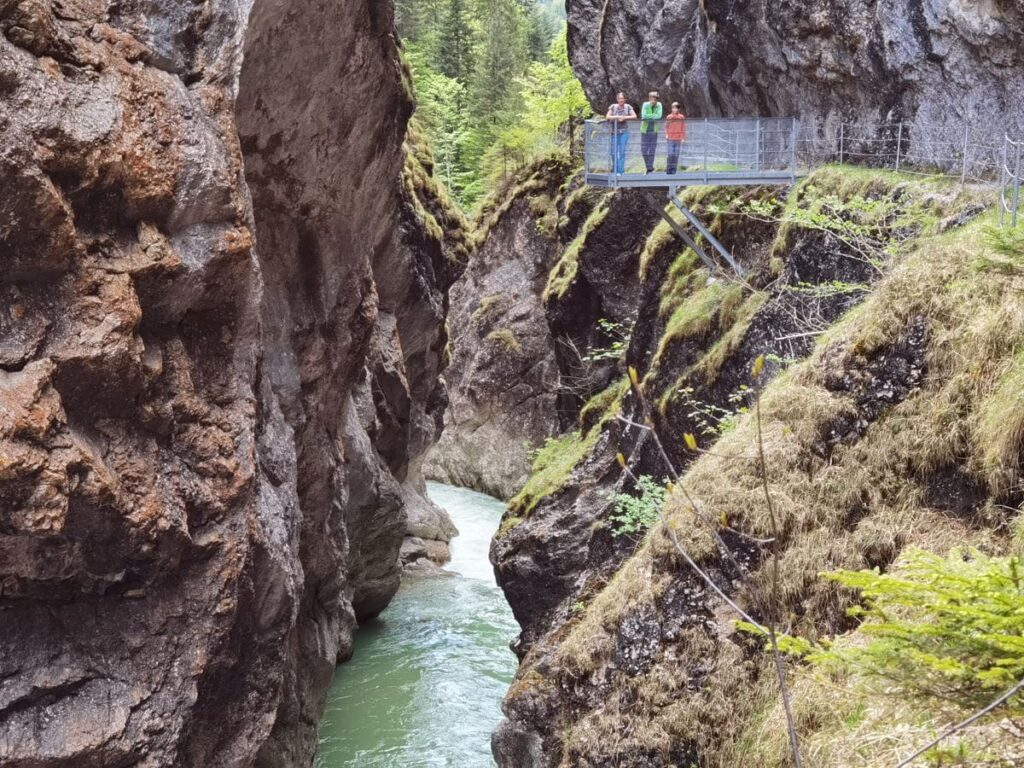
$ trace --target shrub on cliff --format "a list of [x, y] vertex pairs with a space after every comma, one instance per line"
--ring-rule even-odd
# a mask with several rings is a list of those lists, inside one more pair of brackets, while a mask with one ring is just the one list
[[[940, 709], [977, 710], [989, 704], [997, 694], [1024, 678], [1024, 571], [1019, 557], [989, 557], [974, 549], [953, 549], [945, 558], [916, 548], [907, 551], [898, 568], [884, 575], [876, 570], [842, 571], [825, 574], [826, 578], [859, 592], [864, 602], [850, 609], [849, 615], [865, 619], [858, 632], [867, 641], [818, 647], [798, 638], [787, 638], [788, 650], [807, 657], [812, 665], [854, 671], [869, 681], [880, 681], [886, 690]], [[1024, 716], [1024, 697], [1008, 700], [1004, 714], [1016, 717]]]
[[613, 536], [641, 536], [657, 522], [659, 513], [667, 494], [667, 481], [659, 482], [645, 474], [637, 479], [635, 493], [621, 493], [614, 495], [614, 511], [610, 517]]

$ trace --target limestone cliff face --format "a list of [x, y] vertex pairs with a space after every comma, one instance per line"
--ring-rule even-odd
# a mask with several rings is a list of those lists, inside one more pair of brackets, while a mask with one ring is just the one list
[[871, 0], [758, 3], [747, 0], [671, 0], [655, 3], [638, 0], [567, 0], [570, 57], [592, 103], [602, 110], [620, 89], [638, 99], [653, 87], [684, 103], [687, 114], [706, 116], [751, 114], [797, 116], [811, 122], [838, 118], [875, 124], [884, 119], [906, 119], [911, 140], [954, 140], [968, 119], [977, 128], [1001, 137], [1004, 123], [1024, 127], [1024, 86], [1019, 78], [1024, 59], [1020, 31], [1024, 26], [1024, 4], [1019, 0]]
[[405, 126], [411, 108], [394, 38], [390, 3], [347, 1], [160, 4], [12, 1], [0, 3], [0, 600], [0, 762], [7, 766], [296, 766], [310, 763], [322, 700], [336, 661], [349, 655], [355, 619], [381, 611], [399, 583], [398, 551], [407, 527], [405, 508], [419, 486], [416, 468], [437, 423], [445, 290], [458, 271], [414, 216], [395, 233], [394, 223], [414, 206], [400, 187]]
[[528, 171], [500, 209], [483, 214], [481, 244], [473, 253], [464, 274], [452, 289], [451, 331], [452, 363], [445, 374], [451, 400], [442, 437], [428, 457], [427, 471], [433, 478], [509, 499], [524, 483], [530, 467], [529, 452], [558, 431], [557, 397], [560, 385], [555, 343], [545, 318], [542, 294], [557, 255], [560, 240], [554, 226], [544, 229], [533, 210], [552, 209], [567, 168], [562, 163], [550, 162]]

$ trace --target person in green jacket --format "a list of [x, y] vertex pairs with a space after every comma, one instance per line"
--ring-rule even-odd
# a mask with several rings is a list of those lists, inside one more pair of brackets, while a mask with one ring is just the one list
[[643, 104], [641, 112], [641, 151], [646, 167], [647, 174], [654, 173], [654, 163], [657, 147], [659, 123], [663, 115], [663, 107], [659, 100], [659, 93], [653, 90], [649, 95], [649, 100]]

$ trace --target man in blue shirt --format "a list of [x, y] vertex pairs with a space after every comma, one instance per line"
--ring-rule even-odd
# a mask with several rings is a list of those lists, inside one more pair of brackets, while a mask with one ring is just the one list
[[624, 173], [629, 136], [628, 121], [636, 119], [636, 114], [632, 106], [626, 102], [625, 94], [620, 92], [617, 96], [616, 103], [610, 106], [605, 118], [610, 122], [612, 128], [611, 145], [611, 152], [615, 173], [619, 174]]
[[659, 95], [655, 90], [649, 93], [649, 100], [643, 104], [641, 114], [641, 150], [648, 174], [654, 173], [654, 161], [657, 147], [659, 123], [663, 115], [663, 107], [659, 100]]

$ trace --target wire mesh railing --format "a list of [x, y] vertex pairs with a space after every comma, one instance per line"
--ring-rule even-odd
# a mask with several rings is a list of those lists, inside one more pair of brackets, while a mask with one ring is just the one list
[[1000, 223], [1005, 226], [1007, 216], [1010, 216], [1010, 226], [1014, 227], [1018, 225], [1022, 183], [1024, 183], [1022, 176], [1022, 149], [1024, 145], [1024, 141], [1014, 141], [1005, 136], [1000, 167], [1000, 193], [999, 197], [1000, 213]]
[[750, 178], [750, 183], [756, 183], [758, 175], [796, 174], [798, 121], [786, 118], [745, 119], [691, 119], [623, 122], [593, 119], [585, 123], [584, 158], [586, 172], [591, 182], [606, 182], [610, 185], [638, 182], [637, 177], [656, 176], [658, 182]]
[[922, 132], [911, 122], [804, 124], [791, 118], [686, 119], [671, 126], [671, 120], [616, 122], [593, 118], [584, 125], [584, 162], [589, 183], [607, 186], [669, 186], [704, 183], [756, 184], [762, 181], [784, 181], [828, 163], [844, 163], [897, 171], [901, 174], [950, 177], [964, 184], [985, 185], [999, 190], [1000, 222], [1016, 227], [1024, 220], [1021, 211], [1024, 176], [1024, 140], [1014, 140], [1004, 133], [1004, 125], [986, 130], [973, 123], [929, 126]]
[[800, 165], [808, 169], [830, 162], [845, 163], [892, 170], [902, 174], [953, 178], [961, 183], [993, 187], [999, 191], [1000, 221], [1015, 226], [1020, 222], [1021, 188], [1024, 183], [1024, 171], [1020, 156], [1022, 143], [1001, 132], [987, 131], [972, 124], [938, 126], [930, 125], [925, 135], [916, 135], [911, 123], [888, 122], [879, 124], [841, 123], [826, 130], [822, 127], [805, 129], [798, 139]]

